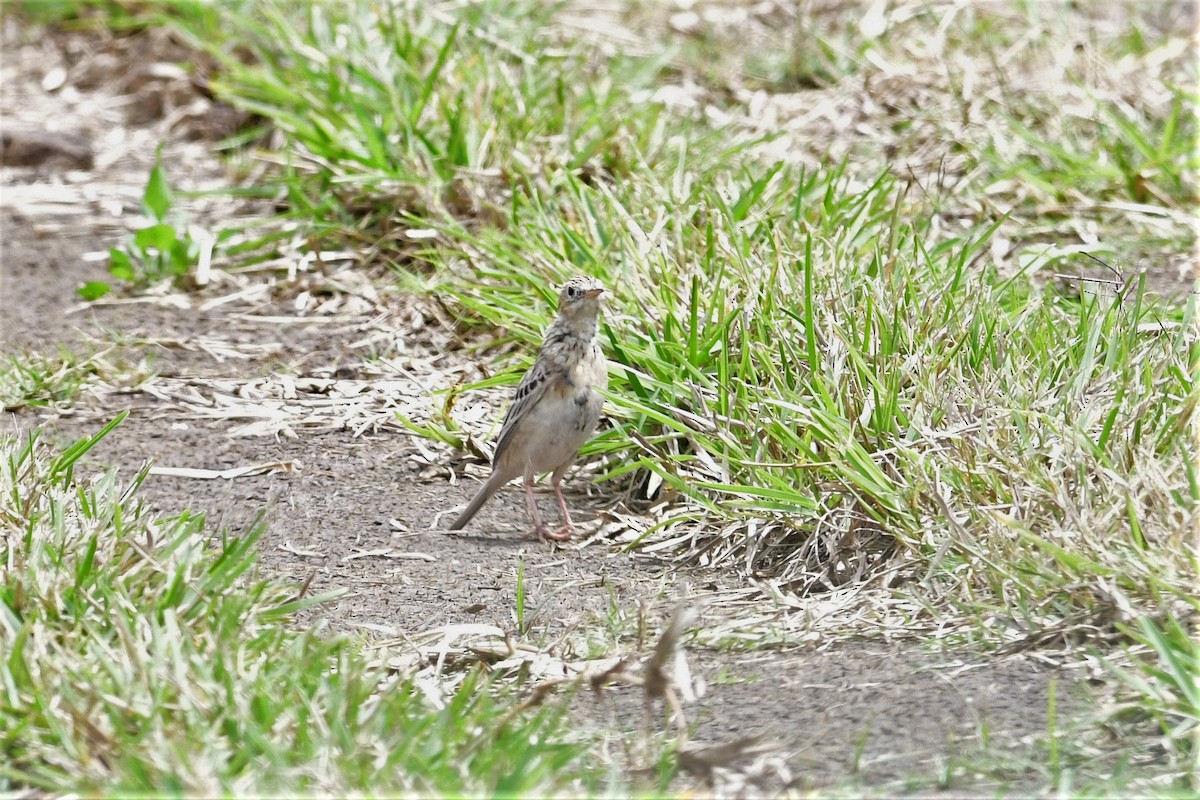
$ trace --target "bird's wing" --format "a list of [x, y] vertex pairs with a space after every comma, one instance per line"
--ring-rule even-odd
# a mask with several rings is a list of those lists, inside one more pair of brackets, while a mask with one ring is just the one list
[[493, 455], [493, 464], [497, 463], [502, 454], [509, 445], [520, 422], [540, 401], [551, 384], [549, 371], [541, 360], [537, 360], [526, 372], [517, 388], [514, 399], [505, 416], [496, 444]]

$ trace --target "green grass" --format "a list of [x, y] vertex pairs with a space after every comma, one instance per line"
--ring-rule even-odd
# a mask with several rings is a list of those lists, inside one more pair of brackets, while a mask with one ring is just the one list
[[0, 355], [0, 410], [11, 412], [31, 408], [59, 408], [74, 405], [84, 391], [97, 386], [119, 384], [132, 386], [146, 377], [147, 367], [145, 363], [129, 364], [113, 352], [116, 348], [85, 356], [61, 347], [56, 354], [33, 351]]
[[0, 517], [5, 533], [0, 552], [6, 570], [0, 598], [0, 790], [130, 794], [343, 794], [367, 790], [378, 793], [535, 795], [600, 791], [611, 779], [607, 766], [590, 756], [591, 734], [568, 728], [558, 701], [521, 711], [510, 688], [491, 683], [479, 669], [421, 686], [387, 667], [388, 652], [366, 651], [356, 642], [318, 626], [298, 630], [290, 623], [296, 613], [324, 600], [255, 576], [256, 549], [261, 530], [210, 532], [201, 516], [150, 514], [137, 499], [146, 471], [124, 478], [113, 472], [92, 475], [80, 469], [79, 460], [121, 421], [122, 416], [89, 438], [56, 452], [34, 437], [0, 439]]
[[[225, 99], [265, 117], [289, 137], [289, 148], [279, 155], [281, 186], [292, 214], [319, 236], [327, 234], [352, 241], [394, 258], [410, 250], [399, 227], [443, 216], [481, 218], [503, 225], [508, 214], [499, 195], [545, 185], [548, 167], [564, 176], [586, 169], [601, 175], [622, 175], [635, 167], [629, 160], [662, 149], [665, 134], [660, 125], [626, 125], [625, 118], [647, 121], [630, 102], [629, 88], [648, 85], [656, 64], [632, 60], [616, 62], [601, 81], [583, 81], [588, 66], [580, 54], [570, 51], [541, 59], [546, 69], [526, 69], [551, 11], [549, 5], [491, 2], [463, 8], [452, 22], [420, 5], [406, 10], [370, 3], [297, 5], [267, 3], [227, 5], [221, 11], [192, 9], [178, 29], [194, 44], [221, 59], [225, 69], [212, 86]], [[235, 58], [228, 52], [234, 44], [248, 49], [252, 59]], [[514, 113], [492, 114], [494, 108], [510, 108]]]
[[[257, 155], [275, 165], [269, 186], [315, 249], [335, 242], [395, 268], [398, 286], [446, 298], [464, 326], [484, 326], [525, 355], [469, 392], [515, 383], [551, 315], [555, 284], [577, 271], [599, 276], [614, 290], [603, 331], [611, 368], [608, 426], [584, 451], [608, 487], [659, 508], [639, 546], [678, 536], [677, 561], [741, 570], [805, 597], [862, 587], [846, 637], [883, 630], [1076, 662], [1098, 653], [1114, 662], [1114, 694], [1143, 713], [1112, 716], [1115, 758], [1159, 746], [1162, 779], [1130, 787], [1181, 788], [1196, 780], [1196, 687], [1184, 677], [1196, 657], [1184, 633], [1195, 620], [1196, 548], [1189, 529], [1200, 495], [1192, 430], [1198, 360], [1195, 295], [1165, 302], [1130, 275], [1135, 259], [1186, 257], [1195, 243], [1189, 214], [1196, 204], [1195, 62], [1156, 48], [1174, 42], [1124, 4], [1129, 21], [1091, 20], [1081, 33], [1065, 7], [1018, 3], [1002, 14], [974, 7], [950, 18], [928, 9], [875, 32], [804, 18], [781, 39], [746, 37], [721, 71], [701, 63], [711, 40], [656, 30], [654, 9], [628, 11], [667, 46], [648, 56], [619, 55], [556, 28], [554, 7], [532, 2], [411, 5], [245, 2], [214, 8], [179, 1], [159, 21], [223, 63], [211, 86], [223, 99], [262, 116], [283, 135], [283, 149]], [[810, 89], [796, 118], [826, 101], [830, 110], [797, 133], [758, 121], [734, 91], [739, 62], [776, 71], [764, 83]], [[655, 101], [654, 92], [684, 76], [704, 82], [714, 105], [737, 114], [727, 126]], [[1041, 277], [1089, 268], [1079, 252], [1114, 253], [1121, 293], [1085, 284], [1063, 292]], [[444, 443], [460, 443], [453, 388], [441, 418], [413, 421], [413, 429]], [[1089, 764], [1084, 780], [1105, 785], [1104, 767]], [[1064, 789], [1061, 772], [1048, 771], [1041, 784]], [[804, 40], [825, 44], [797, 61]]]

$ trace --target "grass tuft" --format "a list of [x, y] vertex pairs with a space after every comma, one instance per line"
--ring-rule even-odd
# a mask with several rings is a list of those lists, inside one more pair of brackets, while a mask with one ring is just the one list
[[387, 659], [367, 658], [355, 643], [316, 624], [300, 631], [288, 626], [295, 613], [328, 598], [298, 596], [295, 588], [255, 578], [256, 545], [264, 527], [212, 537], [202, 518], [185, 512], [165, 517], [152, 514], [136, 499], [149, 467], [123, 482], [115, 472], [83, 476], [79, 460], [122, 421], [123, 415], [93, 436], [57, 452], [38, 438], [0, 440], [0, 523], [8, 533], [0, 545], [6, 578], [0, 590], [0, 788], [88, 793], [283, 794], [342, 794], [354, 792], [533, 794], [594, 791], [607, 776], [584, 762], [588, 738], [564, 729], [561, 707], [552, 701], [534, 709], [513, 709], [513, 700], [476, 670], [442, 696], [383, 666]]

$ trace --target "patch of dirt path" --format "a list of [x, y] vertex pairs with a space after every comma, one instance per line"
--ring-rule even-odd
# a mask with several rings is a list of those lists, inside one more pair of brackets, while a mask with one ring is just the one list
[[[522, 498], [516, 487], [499, 494], [463, 534], [430, 530], [440, 514], [468, 499], [475, 478], [450, 485], [454, 460], [408, 433], [395, 420], [395, 410], [473, 368], [451, 349], [444, 331], [407, 342], [399, 321], [412, 318], [420, 301], [386, 293], [370, 308], [339, 307], [333, 316], [305, 318], [272, 275], [238, 301], [222, 302], [220, 288], [81, 307], [73, 293], [80, 282], [104, 277], [104, 263], [87, 254], [108, 249], [134, 224], [104, 209], [131, 209], [153, 161], [152, 144], [107, 152], [108, 142], [165, 138], [186, 189], [221, 175], [221, 164], [203, 143], [177, 141], [163, 123], [91, 116], [96, 109], [117, 107], [111, 87], [46, 92], [42, 82], [51, 68], [77, 68], [63, 50], [11, 26], [5, 28], [4, 123], [19, 102], [23, 125], [93, 131], [97, 148], [93, 169], [55, 172], [5, 166], [0, 197], [0, 335], [6, 356], [67, 349], [83, 356], [111, 347], [129, 365], [145, 359], [156, 376], [134, 387], [99, 384], [66, 409], [20, 409], [4, 422], [8, 433], [45, 426], [45, 437], [63, 443], [91, 434], [123, 409], [131, 416], [89, 455], [93, 467], [113, 466], [130, 479], [146, 460], [165, 468], [223, 469], [278, 461], [291, 469], [227, 480], [151, 475], [140, 496], [165, 514], [187, 509], [208, 515], [212, 530], [244, 531], [265, 512], [260, 563], [265, 574], [346, 593], [298, 622], [325, 616], [335, 628], [401, 637], [452, 623], [486, 623], [514, 632], [518, 569], [525, 571], [527, 622], [549, 649], [581, 631], [606, 652], [633, 653], [639, 608], [656, 628], [681, 595], [718, 598], [741, 582], [734, 574], [673, 572], [651, 556], [623, 553], [603, 537], [555, 548], [528, 538]], [[1047, 731], [1046, 708], [1053, 671], [1019, 658], [981, 660], [971, 666], [916, 648], [865, 642], [757, 652], [691, 648], [692, 669], [706, 679], [709, 692], [688, 710], [698, 742], [721, 743], [755, 735], [779, 748], [773, 782], [815, 787], [853, 779], [875, 784], [922, 773], [927, 781], [947, 759], [978, 746], [986, 730], [993, 746], [1020, 748]], [[354, 419], [323, 415], [320, 396], [347, 388], [369, 399]], [[570, 479], [580, 520], [594, 519], [604, 506], [603, 489]], [[395, 356], [389, 375], [359, 354], [364, 340]], [[617, 706], [636, 709], [641, 694], [617, 688]], [[57, 192], [78, 200], [49, 206], [31, 199]], [[628, 712], [605, 720], [584, 708], [600, 724], [628, 725]], [[222, 210], [214, 206], [188, 209], [200, 221]], [[310, 405], [286, 409], [289, 387]]]

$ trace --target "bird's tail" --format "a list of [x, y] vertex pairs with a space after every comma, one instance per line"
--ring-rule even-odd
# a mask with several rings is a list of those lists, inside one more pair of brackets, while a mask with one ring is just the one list
[[481, 487], [464, 510], [450, 526], [448, 530], [460, 530], [465, 526], [505, 481], [496, 481], [497, 475], [493, 474], [485, 484]]

